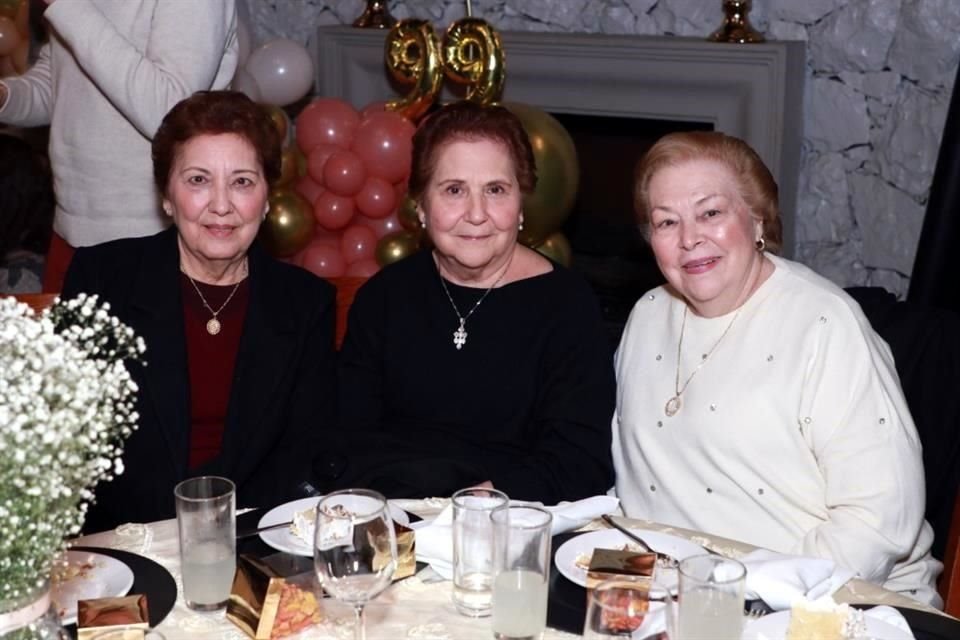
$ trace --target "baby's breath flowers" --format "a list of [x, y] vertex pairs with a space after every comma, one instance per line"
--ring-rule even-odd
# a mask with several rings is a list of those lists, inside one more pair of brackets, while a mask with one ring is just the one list
[[137, 387], [127, 371], [126, 363], [141, 360], [145, 348], [142, 340], [109, 313], [109, 304], [98, 305], [96, 297], [81, 296], [69, 301], [59, 301], [39, 315], [11, 298], [0, 298], [0, 601], [17, 601], [37, 591], [49, 576], [53, 560], [63, 546], [66, 537], [79, 533], [96, 484], [123, 472], [121, 457], [124, 441], [138, 425], [135, 404]]

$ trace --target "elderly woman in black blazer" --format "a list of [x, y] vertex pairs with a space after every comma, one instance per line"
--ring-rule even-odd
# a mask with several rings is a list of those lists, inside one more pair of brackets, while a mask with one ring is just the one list
[[146, 340], [148, 366], [137, 369], [139, 428], [126, 443], [123, 475], [100, 487], [85, 528], [89, 531], [174, 516], [173, 487], [183, 478], [200, 475], [222, 475], [236, 482], [240, 506], [271, 506], [290, 497], [299, 483], [308, 479], [310, 459], [332, 414], [334, 299], [334, 288], [307, 272], [269, 257], [255, 239], [268, 210], [269, 184], [279, 176], [281, 144], [277, 132], [263, 110], [239, 92], [200, 92], [176, 105], [165, 118], [152, 143], [154, 177], [173, 227], [154, 236], [119, 240], [78, 250], [67, 274], [64, 295], [96, 294], [111, 304], [112, 311]]

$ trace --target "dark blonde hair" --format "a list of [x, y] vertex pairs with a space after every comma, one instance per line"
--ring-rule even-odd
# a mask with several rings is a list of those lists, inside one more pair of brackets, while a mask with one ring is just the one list
[[753, 216], [761, 222], [767, 252], [778, 253], [782, 247], [782, 223], [780, 218], [778, 202], [778, 187], [770, 172], [757, 153], [742, 140], [719, 132], [694, 131], [672, 133], [660, 138], [642, 158], [636, 168], [634, 176], [634, 205], [642, 232], [649, 239], [649, 216], [650, 212], [649, 185], [654, 175], [663, 169], [696, 160], [708, 160], [718, 162], [727, 168], [736, 179], [737, 191]]
[[511, 157], [519, 187], [523, 194], [533, 193], [537, 183], [536, 166], [532, 146], [519, 118], [503, 106], [484, 106], [468, 101], [461, 101], [444, 106], [429, 116], [418, 128], [413, 138], [412, 164], [408, 192], [411, 198], [419, 202], [435, 170], [438, 152], [445, 144], [456, 141], [471, 141], [489, 140], [503, 145]]
[[267, 112], [242, 92], [225, 91], [200, 91], [177, 103], [165, 116], [152, 142], [152, 152], [154, 179], [160, 194], [166, 194], [170, 174], [177, 156], [188, 141], [195, 137], [203, 135], [235, 134], [246, 140], [254, 149], [268, 183], [273, 183], [279, 178], [281, 171], [282, 142], [279, 133]]

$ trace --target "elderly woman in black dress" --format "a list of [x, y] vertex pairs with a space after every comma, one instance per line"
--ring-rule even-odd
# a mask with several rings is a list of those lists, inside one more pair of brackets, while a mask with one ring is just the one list
[[484, 107], [465, 102], [445, 106], [423, 123], [415, 134], [410, 190], [432, 247], [382, 270], [360, 290], [352, 306], [339, 365], [341, 452], [347, 464], [336, 484], [371, 486], [392, 497], [443, 496], [470, 485], [494, 486], [514, 498], [556, 503], [607, 491], [613, 481], [610, 451], [610, 421], [614, 404], [614, 382], [611, 354], [603, 335], [598, 305], [584, 280], [516, 241], [523, 222], [522, 197], [536, 186], [535, 164], [529, 141], [518, 119], [504, 107]]

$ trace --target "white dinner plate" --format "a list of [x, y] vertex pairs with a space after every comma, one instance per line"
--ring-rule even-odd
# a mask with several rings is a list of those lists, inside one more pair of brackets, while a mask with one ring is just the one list
[[[568, 540], [557, 549], [555, 556], [557, 568], [566, 578], [581, 586], [586, 586], [587, 571], [576, 564], [577, 557], [588, 556], [597, 548], [616, 549], [633, 542], [622, 533], [614, 529], [606, 529], [585, 533]], [[692, 556], [706, 553], [703, 547], [683, 538], [659, 532], [639, 529], [630, 529], [635, 533], [649, 543], [650, 547], [655, 551], [672, 556], [679, 560]], [[672, 576], [661, 575], [658, 569], [657, 578], [665, 588], [672, 588], [676, 581], [675, 570]]]
[[[262, 532], [259, 535], [266, 544], [277, 550], [307, 557], [313, 557], [313, 550], [312, 545], [306, 543], [292, 533], [289, 526], [268, 531]], [[258, 524], [258, 529], [292, 520], [295, 513], [313, 507], [320, 501], [321, 497], [312, 497], [297, 500], [280, 505], [272, 509], [262, 516]], [[390, 513], [393, 519], [402, 525], [409, 526], [409, 518], [406, 512], [393, 504], [389, 504]]]
[[133, 572], [126, 564], [112, 557], [87, 551], [67, 551], [67, 569], [61, 574], [68, 577], [52, 586], [52, 599], [63, 624], [72, 624], [76, 622], [78, 600], [123, 596], [128, 593], [134, 582]]
[[[755, 620], [748, 620], [741, 640], [784, 640], [790, 618], [790, 611], [780, 611]], [[873, 640], [913, 640], [914, 636], [910, 633], [873, 617], [866, 616], [865, 620], [867, 628], [867, 637]]]

